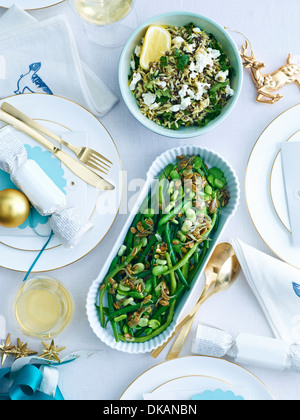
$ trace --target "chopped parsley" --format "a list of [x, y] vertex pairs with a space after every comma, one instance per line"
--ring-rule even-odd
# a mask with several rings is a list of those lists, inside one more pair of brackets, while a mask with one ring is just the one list
[[176, 48], [174, 52], [174, 57], [176, 57], [178, 62], [177, 63], [177, 68], [182, 71], [188, 66], [190, 62], [190, 58], [188, 55], [184, 54], [177, 48]]

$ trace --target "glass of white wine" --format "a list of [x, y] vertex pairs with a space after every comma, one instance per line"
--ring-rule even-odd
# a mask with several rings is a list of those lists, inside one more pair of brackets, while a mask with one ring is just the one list
[[105, 47], [116, 47], [124, 45], [132, 31], [137, 27], [138, 21], [134, 6], [135, 0], [68, 0], [72, 8], [83, 21], [84, 26], [89, 37], [94, 42]]
[[42, 276], [32, 278], [26, 281], [19, 291], [15, 299], [14, 306], [14, 313], [20, 328], [24, 334], [41, 339], [52, 339], [62, 332], [70, 322], [72, 318], [74, 305], [71, 296], [64, 286], [55, 279], [50, 277]]

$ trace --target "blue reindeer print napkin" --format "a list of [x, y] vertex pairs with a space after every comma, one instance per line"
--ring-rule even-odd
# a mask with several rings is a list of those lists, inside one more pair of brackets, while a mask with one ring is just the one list
[[266, 254], [246, 244], [240, 240], [236, 239], [232, 241], [232, 245], [247, 280], [263, 311], [276, 338], [280, 339], [289, 345], [300, 344], [300, 271], [284, 262]]
[[67, 98], [90, 110], [95, 116], [102, 117], [118, 102], [118, 98], [80, 59], [73, 34], [66, 19], [62, 16], [58, 16], [39, 22], [26, 12], [13, 5], [0, 19], [0, 98], [26, 93], [40, 93], [53, 94]]

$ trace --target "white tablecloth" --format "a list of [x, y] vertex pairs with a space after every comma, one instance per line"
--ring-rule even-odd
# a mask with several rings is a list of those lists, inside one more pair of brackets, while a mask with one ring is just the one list
[[[165, 350], [156, 361], [149, 354], [134, 356], [113, 351], [100, 342], [89, 327], [85, 313], [86, 296], [91, 283], [101, 268], [126, 218], [126, 214], [120, 214], [109, 234], [97, 248], [82, 260], [66, 268], [49, 274], [62, 281], [74, 296], [76, 309], [71, 327], [58, 337], [56, 344], [66, 346], [68, 351], [79, 350], [104, 350], [101, 355], [72, 366], [72, 364], [61, 368], [60, 387], [66, 399], [118, 399], [126, 387], [138, 376], [149, 368], [166, 359]], [[299, 0], [271, 0], [217, 0], [211, 1], [187, 0], [137, 0], [136, 7], [140, 22], [158, 13], [176, 10], [185, 10], [197, 12], [212, 18], [226, 26], [242, 32], [250, 39], [256, 56], [267, 65], [266, 71], [273, 71], [285, 63], [288, 54], [300, 55], [299, 34]], [[265, 252], [272, 254], [262, 241], [251, 223], [244, 197], [244, 178], [248, 157], [256, 140], [267, 125], [279, 114], [300, 101], [300, 91], [294, 84], [283, 89], [284, 99], [274, 105], [266, 105], [255, 103], [256, 92], [249, 73], [245, 70], [245, 80], [241, 97], [234, 111], [224, 123], [208, 134], [189, 141], [214, 150], [221, 154], [233, 165], [241, 181], [242, 199], [238, 213], [230, 223], [221, 240], [228, 241], [232, 238], [237, 237]], [[128, 179], [144, 178], [146, 170], [157, 156], [169, 148], [187, 143], [158, 136], [140, 125], [128, 111], [121, 99], [119, 104], [101, 120], [113, 137], [119, 150]], [[198, 321], [215, 325], [232, 333], [247, 332], [271, 337], [272, 333], [262, 311], [242, 274], [230, 291], [216, 296], [204, 305], [198, 315]], [[82, 59], [91, 67], [114, 92], [121, 98], [117, 80], [117, 69], [121, 48], [107, 49], [91, 43], [87, 38], [80, 22], [65, 3], [48, 9], [32, 12], [37, 19], [44, 19], [58, 13], [65, 13], [72, 25]], [[286, 372], [281, 373], [257, 368], [247, 368], [264, 383], [277, 399], [286, 400], [292, 399], [299, 400], [299, 376]], [[7, 316], [7, 329], [15, 339], [20, 336], [13, 318], [9, 317], [12, 301], [23, 277], [22, 273], [0, 269], [0, 315]], [[182, 355], [191, 354], [191, 341], [197, 325], [196, 321], [182, 351]], [[27, 339], [32, 348], [41, 348], [38, 341]], [[123, 196], [123, 210], [133, 192]], [[239, 45], [244, 40], [240, 36], [233, 34]]]

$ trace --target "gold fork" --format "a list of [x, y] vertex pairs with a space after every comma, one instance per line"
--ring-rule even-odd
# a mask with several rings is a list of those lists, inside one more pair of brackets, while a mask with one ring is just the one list
[[26, 124], [30, 127], [40, 132], [49, 137], [73, 151], [79, 160], [91, 168], [102, 173], [107, 174], [112, 164], [112, 162], [102, 155], [94, 150], [88, 147], [78, 147], [71, 144], [61, 138], [53, 133], [49, 130], [14, 107], [8, 103], [4, 102], [1, 107], [2, 110]]

